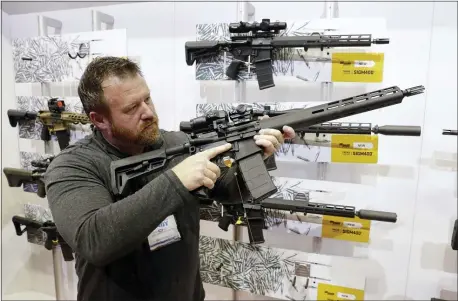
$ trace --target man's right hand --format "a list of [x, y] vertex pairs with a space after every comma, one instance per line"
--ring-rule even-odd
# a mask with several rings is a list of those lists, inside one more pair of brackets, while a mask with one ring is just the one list
[[212, 148], [188, 157], [176, 166], [171, 169], [186, 188], [190, 191], [192, 191], [203, 186], [212, 189], [216, 181], [220, 175], [220, 170], [218, 166], [210, 161], [214, 157], [231, 149], [231, 144], [227, 142], [227, 144]]

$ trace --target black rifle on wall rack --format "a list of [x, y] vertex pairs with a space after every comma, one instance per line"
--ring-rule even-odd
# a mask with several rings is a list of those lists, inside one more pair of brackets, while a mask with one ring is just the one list
[[443, 135], [452, 135], [456, 136], [458, 135], [458, 131], [457, 130], [443, 129], [442, 134]]
[[224, 206], [225, 212], [230, 212], [232, 216], [242, 220], [248, 225], [250, 243], [264, 243], [263, 231], [265, 224], [261, 202], [278, 191], [270, 176], [263, 157], [263, 149], [254, 142], [253, 138], [262, 128], [271, 128], [281, 130], [285, 124], [294, 128], [307, 127], [317, 124], [401, 103], [404, 98], [423, 93], [424, 87], [418, 86], [403, 90], [395, 86], [343, 99], [261, 120], [253, 120], [253, 116], [238, 120], [229, 120], [229, 114], [222, 110], [213, 112], [180, 124], [180, 128], [196, 132], [200, 129], [206, 129], [207, 135], [194, 139], [190, 139], [187, 143], [118, 160], [111, 162], [111, 182], [112, 190], [117, 199], [121, 199], [135, 192], [167, 166], [169, 160], [179, 154], [194, 154], [227, 143], [233, 144], [231, 150], [212, 159], [221, 169], [221, 175], [212, 190], [202, 188], [192, 192], [206, 204], [214, 201]]
[[70, 142], [70, 130], [69, 128], [71, 124], [90, 124], [91, 122], [87, 115], [85, 114], [64, 111], [66, 110], [65, 102], [57, 98], [52, 98], [48, 100], [48, 111], [42, 111], [37, 112], [13, 110], [8, 110], [7, 114], [9, 119], [10, 125], [15, 128], [19, 122], [29, 121], [38, 119], [43, 125], [41, 134], [40, 136], [43, 141], [50, 141], [52, 135], [56, 135], [59, 145], [61, 151], [68, 146]]
[[[60, 246], [65, 261], [70, 261], [74, 260], [73, 252], [69, 245], [65, 241], [59, 233], [55, 224], [51, 221], [41, 222], [31, 219], [19, 216], [13, 216], [12, 220], [15, 228], [16, 233], [18, 236], [22, 236], [22, 234], [29, 231], [34, 232], [34, 234], [41, 232], [44, 245], [47, 250], [51, 250], [58, 245]], [[25, 228], [21, 228], [22, 225]]]
[[37, 195], [42, 198], [46, 197], [45, 185], [42, 179], [45, 172], [47, 168], [51, 162], [54, 158], [54, 156], [50, 156], [41, 160], [35, 160], [31, 161], [31, 166], [35, 168], [31, 170], [5, 167], [3, 170], [4, 175], [6, 176], [9, 187], [20, 187], [27, 184], [36, 184], [38, 189], [37, 191]]
[[[302, 48], [306, 51], [313, 48], [322, 50], [327, 48], [348, 47], [369, 47], [373, 44], [389, 44], [389, 39], [385, 38], [377, 39], [373, 39], [371, 34], [327, 35], [323, 35], [318, 33], [314, 33], [308, 36], [282, 36], [281, 30], [286, 30], [287, 26], [287, 22], [270, 22], [270, 19], [262, 19], [261, 23], [256, 22], [250, 23], [246, 22], [232, 23], [229, 24], [229, 33], [233, 34], [230, 41], [189, 41], [185, 43], [185, 52], [186, 62], [188, 66], [192, 66], [197, 59], [208, 57], [216, 56], [224, 52], [231, 52], [233, 59], [226, 71], [226, 75], [230, 78], [235, 80], [242, 67], [246, 65], [254, 65], [260, 91], [275, 86], [273, 78], [272, 62], [275, 60], [275, 55], [279, 50], [287, 48]], [[251, 61], [247, 61], [250, 57]]]
[[[378, 211], [364, 209], [358, 210], [353, 206], [343, 205], [338, 205], [322, 203], [309, 202], [309, 196], [305, 193], [299, 192], [294, 195], [292, 200], [288, 200], [280, 198], [268, 198], [260, 202], [261, 209], [264, 211], [264, 216], [268, 216], [273, 210], [273, 215], [279, 217], [282, 212], [297, 213], [323, 215], [330, 216], [354, 218], [357, 217], [361, 219], [368, 220], [396, 223], [397, 219], [397, 214], [392, 212]], [[228, 212], [224, 212], [219, 221], [219, 227], [224, 230], [227, 231], [230, 224], [245, 225], [247, 223], [243, 221], [240, 216], [232, 216], [230, 211]]]

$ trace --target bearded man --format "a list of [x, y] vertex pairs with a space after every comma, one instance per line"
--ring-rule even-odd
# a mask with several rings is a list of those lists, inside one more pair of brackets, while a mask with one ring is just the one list
[[[187, 155], [175, 156], [164, 169], [154, 174], [142, 184], [138, 191], [118, 201], [111, 190], [110, 165], [112, 161], [154, 150], [181, 145], [188, 140], [185, 133], [160, 130], [159, 121], [148, 86], [138, 65], [127, 59], [115, 57], [103, 57], [94, 60], [88, 65], [80, 81], [78, 92], [82, 104], [94, 127], [92, 134], [61, 151], [50, 164], [44, 178], [50, 209], [59, 232], [75, 253], [78, 282], [78, 300], [98, 301], [111, 300], [203, 301], [205, 296], [199, 269], [199, 200], [190, 192], [201, 187], [213, 188], [220, 174], [220, 168], [209, 160], [230, 149], [230, 144], [219, 146], [191, 156]], [[294, 138], [294, 131], [289, 127], [284, 127], [284, 134], [277, 130], [264, 130], [254, 137], [258, 146], [263, 147], [266, 157], [271, 156], [286, 138]], [[160, 227], [165, 231], [156, 231]]]

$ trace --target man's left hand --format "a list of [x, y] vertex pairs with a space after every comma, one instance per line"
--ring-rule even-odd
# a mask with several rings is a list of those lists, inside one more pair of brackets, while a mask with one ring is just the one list
[[[285, 139], [292, 139], [295, 137], [295, 133], [294, 129], [288, 126], [283, 126], [283, 134], [281, 131], [274, 129], [263, 129], [259, 131], [258, 135], [254, 135], [255, 142], [258, 146], [263, 147], [264, 151], [264, 159], [265, 159], [272, 155], [279, 150]], [[262, 119], [267, 118], [264, 115]]]

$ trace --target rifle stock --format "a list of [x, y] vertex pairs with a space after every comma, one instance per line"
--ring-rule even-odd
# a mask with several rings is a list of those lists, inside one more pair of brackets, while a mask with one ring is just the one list
[[29, 111], [25, 111], [13, 110], [11, 109], [7, 111], [7, 115], [11, 126], [15, 128], [20, 121], [25, 121], [34, 120], [38, 117], [38, 113]]
[[[63, 256], [65, 261], [71, 261], [74, 259], [73, 252], [71, 248], [66, 242], [60, 234], [57, 229], [55, 223], [51, 221], [41, 222], [28, 218], [19, 216], [13, 216], [12, 221], [14, 225], [15, 229], [17, 235], [20, 236], [24, 233], [31, 230], [35, 230], [42, 231], [45, 235], [44, 241], [44, 245], [47, 250], [52, 250], [52, 248], [59, 245], [61, 248]], [[25, 228], [21, 228], [22, 225]]]
[[45, 185], [43, 181], [42, 182], [43, 173], [37, 172], [21, 169], [5, 167], [3, 170], [3, 172], [7, 179], [9, 187], [20, 187], [26, 184], [37, 184], [38, 188], [37, 195], [43, 199], [46, 195]]

